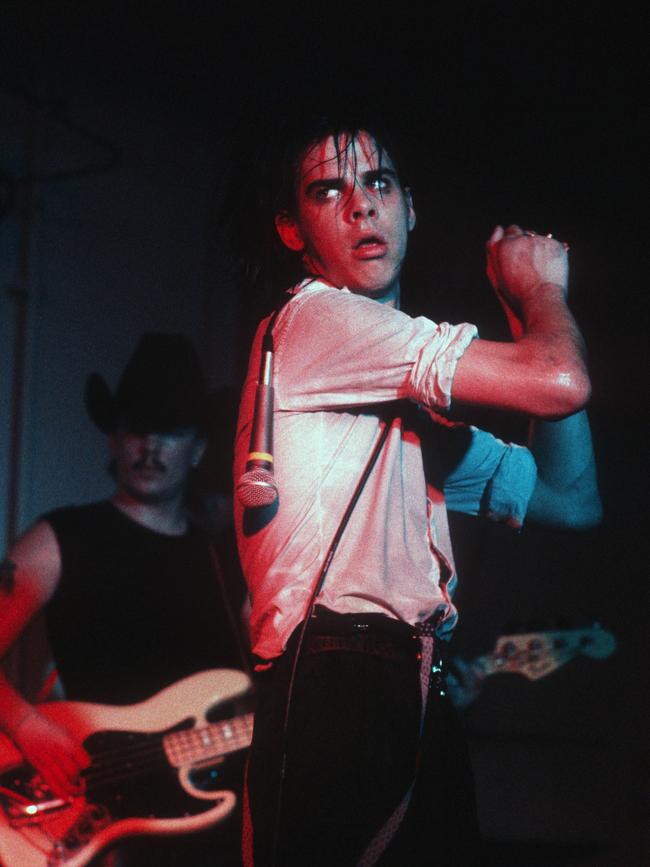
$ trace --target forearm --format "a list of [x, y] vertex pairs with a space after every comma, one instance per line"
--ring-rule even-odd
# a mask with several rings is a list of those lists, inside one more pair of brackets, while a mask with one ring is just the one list
[[488, 243], [488, 276], [506, 313], [514, 342], [474, 341], [458, 364], [452, 393], [456, 400], [523, 413], [534, 417], [552, 419], [570, 415], [584, 408], [590, 394], [590, 385], [584, 361], [584, 345], [578, 328], [567, 306], [568, 264], [565, 246], [550, 237], [535, 235], [512, 225], [506, 231], [497, 226]]
[[[561, 416], [566, 412], [574, 413], [585, 405], [591, 393], [591, 387], [586, 365], [584, 340], [566, 302], [564, 289], [553, 284], [542, 284], [521, 309], [522, 327], [520, 336], [516, 338], [517, 350], [523, 354], [523, 361], [529, 368], [533, 385], [536, 377], [539, 383], [537, 387], [541, 399], [547, 398], [550, 402], [557, 401], [557, 409], [551, 414]], [[548, 417], [546, 413], [531, 413], [538, 417]]]
[[27, 701], [14, 687], [4, 672], [0, 669], [0, 728], [4, 733], [13, 738], [14, 734], [25, 720], [34, 712], [34, 706]]
[[528, 509], [528, 519], [542, 523], [569, 528], [584, 529], [597, 525], [602, 517], [602, 507], [598, 489], [596, 469], [590, 428], [587, 414], [584, 410], [559, 421], [531, 421], [529, 446], [536, 460], [538, 471], [538, 481]]
[[[529, 517], [549, 523], [558, 523], [564, 526], [591, 526], [599, 522], [601, 513], [591, 432], [587, 412], [583, 409], [562, 419], [551, 421], [532, 417], [529, 432], [529, 446], [536, 460], [538, 471], [538, 482], [529, 510]], [[547, 305], [541, 297], [539, 305], [531, 304], [523, 308], [525, 335], [522, 340], [531, 335], [542, 342], [551, 360], [555, 354], [564, 359], [567, 370], [566, 377], [572, 376], [568, 369], [573, 365], [574, 375], [588, 385], [584, 341], [564, 301], [563, 288], [548, 286], [549, 291], [555, 294], [560, 303]]]
[[566, 365], [576, 365], [582, 372], [586, 372], [585, 363], [585, 346], [581, 333], [567, 304], [566, 291], [561, 285], [541, 281], [533, 293], [522, 302], [519, 307], [517, 321], [509, 316], [509, 322], [513, 338], [518, 343], [522, 341], [536, 342], [545, 349], [549, 363], [560, 363]]
[[558, 421], [531, 420], [529, 431], [529, 447], [535, 457], [540, 477], [547, 483], [554, 486], [569, 486], [584, 475], [588, 468], [594, 466], [594, 457], [590, 427], [586, 411], [584, 410]]
[[[513, 339], [509, 352], [506, 344], [494, 344], [493, 355], [510, 360], [510, 364], [492, 365], [491, 383], [501, 396], [500, 406], [525, 412], [535, 420], [531, 424], [530, 448], [537, 462], [538, 478], [527, 512], [527, 519], [567, 528], [582, 528], [598, 524], [601, 514], [590, 428], [584, 408], [590, 396], [591, 387], [586, 367], [584, 342], [567, 304], [568, 271], [567, 246], [549, 236], [540, 236], [511, 225], [506, 231], [497, 226], [488, 243], [488, 275], [507, 316]], [[481, 377], [483, 368], [479, 354], [473, 361], [475, 374]]]
[[0, 729], [6, 733], [28, 764], [32, 766], [55, 795], [67, 799], [81, 792], [79, 772], [90, 764], [90, 758], [82, 746], [67, 730], [40, 712], [17, 692], [5, 675], [0, 672]]
[[551, 419], [571, 415], [584, 407], [590, 395], [590, 383], [584, 360], [584, 342], [566, 302], [563, 289], [553, 284], [542, 284], [517, 310], [517, 326], [513, 326], [514, 316], [510, 318], [514, 339], [512, 343], [475, 340], [458, 363], [453, 388], [453, 398], [458, 401], [524, 413], [532, 417]]

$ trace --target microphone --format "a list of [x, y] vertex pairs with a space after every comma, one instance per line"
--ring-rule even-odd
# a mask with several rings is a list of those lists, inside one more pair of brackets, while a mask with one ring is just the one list
[[245, 472], [240, 478], [236, 490], [239, 501], [246, 508], [254, 508], [272, 505], [278, 498], [278, 489], [273, 474], [273, 408], [274, 398], [272, 365], [273, 345], [270, 335], [265, 335], [263, 340], [259, 374], [255, 397], [255, 402], [250, 443]]

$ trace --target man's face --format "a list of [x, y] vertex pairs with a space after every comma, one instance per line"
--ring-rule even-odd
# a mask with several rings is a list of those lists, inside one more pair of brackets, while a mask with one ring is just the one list
[[415, 215], [409, 193], [403, 190], [389, 156], [384, 152], [381, 156], [376, 142], [366, 133], [361, 133], [352, 143], [343, 136], [337, 144], [332, 135], [310, 147], [302, 157], [297, 180], [297, 202], [295, 215], [281, 214], [276, 217], [276, 226], [283, 241], [289, 248], [301, 252], [309, 273], [321, 276], [336, 286], [380, 299], [389, 300], [399, 291], [399, 274], [406, 251], [408, 233], [415, 224]]
[[191, 468], [197, 466], [205, 450], [205, 443], [194, 428], [181, 428], [162, 433], [135, 434], [120, 427], [110, 440], [118, 486], [138, 502], [154, 504], [172, 500], [182, 494]]

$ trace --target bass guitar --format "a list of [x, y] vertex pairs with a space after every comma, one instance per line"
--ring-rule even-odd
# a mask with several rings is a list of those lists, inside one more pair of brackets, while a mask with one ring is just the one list
[[142, 703], [125, 706], [111, 706], [79, 702], [50, 702], [38, 706], [38, 711], [79, 737], [93, 762], [83, 773], [83, 794], [65, 800], [54, 795], [7, 738], [0, 738], [0, 864], [4, 867], [83, 867], [106, 846], [124, 836], [148, 834], [178, 834], [207, 828], [225, 819], [234, 809], [242, 779], [244, 751], [251, 743], [253, 717], [250, 713], [208, 723], [207, 714], [242, 698], [250, 689], [250, 680], [243, 672], [225, 669], [200, 672], [173, 684]]
[[533, 682], [547, 676], [577, 656], [584, 655], [592, 658], [603, 659], [609, 657], [616, 648], [616, 640], [612, 634], [598, 625], [586, 628], [571, 629], [503, 635], [498, 638], [492, 651], [473, 659], [452, 658], [448, 680], [449, 695], [453, 703], [460, 708], [466, 707], [477, 698], [484, 680], [489, 676], [506, 673], [522, 675]]

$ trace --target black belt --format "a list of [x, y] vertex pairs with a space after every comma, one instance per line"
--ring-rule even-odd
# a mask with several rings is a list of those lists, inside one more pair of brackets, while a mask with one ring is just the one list
[[413, 636], [405, 641], [374, 634], [340, 635], [308, 635], [305, 639], [303, 650], [306, 655], [323, 652], [334, 651], [357, 652], [381, 657], [385, 659], [402, 659], [406, 657], [417, 658], [419, 651], [419, 643], [416, 642], [417, 636]]
[[[379, 613], [357, 614], [340, 614], [320, 606], [316, 606], [314, 615], [308, 627], [303, 650], [307, 654], [336, 651], [357, 652], [378, 656], [388, 659], [420, 658], [420, 636], [425, 635], [434, 635], [438, 619], [434, 618], [424, 623], [414, 626]], [[434, 657], [441, 670], [446, 642], [434, 639]]]
[[415, 627], [406, 623], [379, 613], [354, 613], [344, 614], [333, 611], [323, 606], [317, 605], [307, 630], [313, 634], [335, 634], [339, 635], [382, 634], [400, 637], [411, 637], [417, 634]]
[[[436, 637], [435, 630], [440, 618], [435, 616], [414, 626], [379, 613], [357, 614], [339, 614], [321, 606], [316, 606], [314, 615], [308, 626], [301, 652], [308, 655], [324, 652], [356, 652], [380, 657], [391, 660], [410, 659], [419, 662], [422, 658], [422, 643], [420, 639], [426, 636], [433, 639], [431, 666], [429, 670], [430, 695], [445, 694], [446, 654], [447, 642]], [[303, 622], [296, 627], [287, 643], [287, 652], [274, 661], [256, 657], [256, 672], [260, 674], [275, 667], [275, 663], [293, 655], [303, 626]]]

